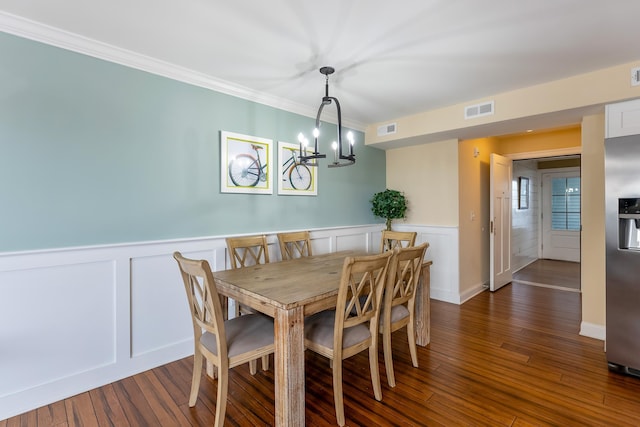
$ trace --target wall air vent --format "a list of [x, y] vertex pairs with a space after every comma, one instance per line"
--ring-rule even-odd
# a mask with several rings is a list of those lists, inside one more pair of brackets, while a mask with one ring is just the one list
[[464, 112], [464, 118], [469, 119], [483, 116], [492, 115], [494, 114], [494, 101], [490, 101], [484, 103], [466, 106]]
[[392, 123], [388, 124], [382, 125], [377, 128], [377, 135], [379, 136], [383, 136], [387, 135], [394, 134], [397, 132], [397, 123]]

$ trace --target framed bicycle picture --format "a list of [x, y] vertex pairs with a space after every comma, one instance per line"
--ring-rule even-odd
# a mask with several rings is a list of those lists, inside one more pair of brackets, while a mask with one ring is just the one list
[[273, 154], [273, 140], [229, 132], [221, 131], [221, 192], [230, 193], [273, 194], [272, 176]]
[[301, 164], [298, 159], [299, 153], [299, 145], [280, 141], [278, 141], [278, 194], [283, 195], [317, 195], [317, 174], [318, 168]]

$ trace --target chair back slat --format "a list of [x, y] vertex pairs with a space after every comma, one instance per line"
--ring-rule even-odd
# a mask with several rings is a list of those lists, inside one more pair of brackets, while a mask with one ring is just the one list
[[390, 266], [385, 293], [385, 300], [384, 304], [385, 314], [394, 306], [411, 302], [408, 308], [413, 311], [417, 287], [421, 276], [423, 259], [429, 244], [425, 242], [421, 245], [404, 248], [395, 248], [395, 253]]
[[265, 234], [260, 236], [252, 236], [227, 238], [226, 242], [232, 269], [235, 269], [255, 265], [269, 263], [269, 256], [268, 247]]
[[382, 235], [380, 252], [391, 251], [397, 248], [410, 247], [415, 245], [416, 235], [417, 237], [417, 232], [403, 232], [387, 230], [383, 230]]
[[375, 318], [376, 323], [379, 316], [379, 309], [386, 280], [387, 270], [392, 253], [383, 253], [378, 255], [359, 257], [346, 257], [343, 268], [336, 310], [336, 325], [341, 324], [338, 328], [346, 328], [371, 321]]
[[307, 231], [302, 231], [298, 232], [282, 233], [277, 234], [282, 258], [282, 260], [287, 260], [310, 256], [312, 255], [312, 251], [310, 241], [310, 233]]

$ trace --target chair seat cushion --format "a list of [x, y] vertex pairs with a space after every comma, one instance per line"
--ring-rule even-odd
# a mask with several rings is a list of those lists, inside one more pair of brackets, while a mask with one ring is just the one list
[[[405, 305], [399, 304], [400, 305], [393, 306], [391, 310], [391, 322], [392, 324], [405, 318], [409, 317], [410, 315], [409, 311]], [[384, 319], [384, 315], [380, 315], [380, 320], [379, 327], [381, 333], [382, 331]]]
[[[322, 346], [333, 350], [333, 343], [335, 328], [335, 310], [326, 310], [308, 317], [305, 321], [305, 339], [313, 342]], [[365, 324], [361, 324], [345, 329], [343, 333], [343, 348], [350, 347], [359, 343], [365, 341], [371, 337], [370, 330]]]
[[[273, 319], [267, 316], [260, 314], [248, 314], [224, 321], [227, 344], [228, 357], [230, 358], [243, 353], [270, 345], [274, 344], [274, 328]], [[205, 332], [201, 338], [201, 343], [214, 354], [218, 354], [215, 337], [212, 333]]]

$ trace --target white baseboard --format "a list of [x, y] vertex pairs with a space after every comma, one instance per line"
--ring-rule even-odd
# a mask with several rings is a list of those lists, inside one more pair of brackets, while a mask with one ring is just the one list
[[600, 340], [605, 341], [606, 339], [606, 327], [602, 325], [599, 325], [586, 322], [581, 322], [580, 331], [580, 335]]
[[470, 289], [464, 292], [460, 295], [460, 300], [459, 304], [462, 304], [476, 296], [481, 293], [485, 291], [488, 291], [489, 287], [488, 284], [485, 284], [481, 283], [483, 284], [478, 284], [474, 286]]

